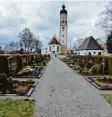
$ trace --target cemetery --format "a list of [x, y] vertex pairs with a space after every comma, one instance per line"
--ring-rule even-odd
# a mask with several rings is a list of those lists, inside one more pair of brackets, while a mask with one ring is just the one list
[[112, 1], [70, 1], [66, 1], [66, 6], [64, 0], [62, 5], [62, 2], [58, 1], [24, 1], [11, 0], [10, 2], [6, 1], [1, 2], [0, 7], [0, 77], [0, 117], [112, 117], [112, 6]]
[[[50, 59], [50, 57], [45, 55], [46, 56], [31, 54], [33, 55], [27, 54], [29, 55], [19, 54], [15, 55], [11, 54], [9, 55], [1, 55], [0, 58], [0, 64], [3, 64], [0, 67], [1, 72], [0, 75], [0, 95], [3, 96], [7, 95], [11, 96], [11, 95], [15, 96], [16, 95], [27, 96], [31, 96], [32, 93], [35, 87], [38, 83], [38, 81], [34, 80], [34, 78], [39, 79], [40, 79], [41, 75], [42, 75], [47, 64]], [[3, 65], [4, 63], [5, 65], [5, 66]], [[15, 79], [17, 80], [14, 80]]]
[[111, 66], [112, 62], [112, 57], [104, 56], [83, 56], [73, 55], [69, 55], [65, 58], [61, 60], [64, 62], [77, 73], [80, 75], [84, 76], [86, 80], [92, 84], [96, 87], [101, 90], [112, 90], [112, 64]]

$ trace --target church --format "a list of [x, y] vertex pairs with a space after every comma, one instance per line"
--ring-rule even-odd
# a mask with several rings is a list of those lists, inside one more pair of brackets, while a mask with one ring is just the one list
[[48, 48], [45, 48], [44, 51], [43, 49], [41, 53], [44, 54], [56, 55], [57, 56], [59, 54], [66, 54], [68, 52], [67, 45], [67, 31], [68, 33], [67, 29], [68, 31], [67, 16], [67, 9], [66, 11], [65, 6], [63, 3], [62, 8], [60, 11], [60, 17], [59, 32], [59, 37], [56, 36], [56, 34], [53, 36], [48, 44]]

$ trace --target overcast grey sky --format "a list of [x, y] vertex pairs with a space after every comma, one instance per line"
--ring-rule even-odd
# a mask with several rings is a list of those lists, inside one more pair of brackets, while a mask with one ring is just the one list
[[[46, 48], [47, 44], [55, 33], [58, 37], [59, 35], [59, 15], [60, 11], [62, 8], [63, 1], [55, 1], [51, 0], [47, 1], [40, 0], [42, 1], [30, 0], [3, 0], [5, 1], [0, 0], [0, 45], [4, 45], [8, 43], [12, 40], [14, 41], [18, 40], [18, 33], [22, 30], [27, 27], [31, 29], [31, 31], [35, 33], [35, 35], [39, 35], [40, 39]], [[75, 40], [79, 38], [84, 38], [91, 35], [95, 37], [96, 38], [102, 38], [105, 34], [103, 31], [94, 27], [95, 20], [103, 9], [104, 9], [105, 5], [107, 5], [109, 0], [103, 1], [71, 1], [67, 0], [69, 1], [64, 1], [66, 8], [68, 12], [68, 44], [69, 46], [69, 42], [73, 43], [73, 40]]]

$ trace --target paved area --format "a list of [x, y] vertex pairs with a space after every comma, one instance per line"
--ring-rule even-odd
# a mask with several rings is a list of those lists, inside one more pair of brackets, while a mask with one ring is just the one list
[[35, 117], [112, 117], [112, 108], [103, 98], [100, 94], [98, 89], [97, 89], [85, 80], [83, 77], [76, 74], [71, 69], [58, 59], [54, 58], [49, 63], [46, 70], [41, 78], [39, 83], [36, 88], [32, 96], [36, 100], [35, 109]]

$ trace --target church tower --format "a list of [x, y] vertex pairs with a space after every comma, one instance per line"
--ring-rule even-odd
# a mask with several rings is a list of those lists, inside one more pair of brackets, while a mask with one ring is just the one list
[[59, 33], [61, 47], [61, 53], [67, 53], [67, 27], [68, 29], [67, 21], [67, 10], [65, 9], [65, 5], [62, 5], [62, 10], [60, 12], [60, 33], [59, 31], [60, 35]]

